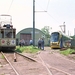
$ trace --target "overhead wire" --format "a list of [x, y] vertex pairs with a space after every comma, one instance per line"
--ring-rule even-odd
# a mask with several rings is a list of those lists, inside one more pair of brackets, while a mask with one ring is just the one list
[[47, 11], [50, 1], [51, 0], [48, 0], [47, 9], [45, 10], [37, 1], [37, 3], [40, 7], [41, 8], [52, 18], [57, 22], [61, 23], [59, 21], [54, 18], [54, 17], [50, 15], [51, 14], [47, 12], [48, 10]]
[[49, 5], [50, 1], [51, 0], [48, 0], [47, 6], [46, 10], [48, 10]]
[[[51, 0], [48, 0], [47, 6], [46, 10], [36, 1], [39, 6], [44, 10], [39, 12], [45, 12], [56, 21], [58, 22], [60, 21], [57, 21], [54, 17], [50, 15], [51, 14], [47, 12], [48, 10], [49, 5], [50, 1]], [[7, 13], [10, 11], [12, 5], [14, 0], [12, 0]], [[36, 11], [34, 12], [38, 12], [40, 11]]]
[[[37, 3], [43, 10], [43, 11], [47, 11], [45, 10], [44, 9], [37, 1]], [[35, 12], [37, 12], [36, 10]]]
[[10, 10], [14, 0], [12, 0], [7, 12], [7, 14]]
[[55, 20], [55, 21], [61, 23], [51, 15], [49, 15], [51, 14], [47, 12], [47, 14]]

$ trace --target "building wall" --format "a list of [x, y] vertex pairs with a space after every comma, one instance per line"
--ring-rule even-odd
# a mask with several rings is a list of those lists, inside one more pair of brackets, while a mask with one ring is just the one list
[[[44, 33], [40, 30], [39, 29], [35, 29], [35, 45], [39, 44], [38, 43], [38, 39], [43, 37], [44, 39], [45, 45], [49, 45], [49, 42], [47, 38]], [[31, 34], [31, 39], [33, 39], [33, 28], [27, 28], [25, 29], [24, 29], [17, 33], [16, 37], [18, 40], [18, 44], [20, 40], [21, 39], [20, 35], [23, 34]]]

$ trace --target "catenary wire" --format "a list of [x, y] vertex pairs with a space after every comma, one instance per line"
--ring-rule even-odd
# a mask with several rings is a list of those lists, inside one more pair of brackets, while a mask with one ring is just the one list
[[[47, 10], [45, 10], [37, 1], [37, 3], [42, 10], [46, 11], [47, 14], [52, 18], [58, 23], [61, 23], [59, 21], [54, 18], [54, 17], [50, 15], [51, 14], [47, 12]], [[48, 3], [49, 5], [49, 0]], [[47, 6], [49, 6], [48, 4]]]
[[50, 0], [48, 0], [48, 2], [46, 10], [47, 11], [49, 6]]
[[[49, 16], [55, 20], [55, 21], [61, 23], [59, 21], [54, 18], [51, 14], [47, 12], [50, 1], [51, 0], [48, 0], [47, 6], [46, 10], [36, 1], [40, 8], [44, 10], [43, 12], [46, 12]], [[12, 5], [14, 0], [12, 0], [7, 13], [10, 11]], [[37, 10], [36, 12], [38, 12]]]
[[7, 14], [10, 10], [14, 0], [12, 0], [7, 12]]

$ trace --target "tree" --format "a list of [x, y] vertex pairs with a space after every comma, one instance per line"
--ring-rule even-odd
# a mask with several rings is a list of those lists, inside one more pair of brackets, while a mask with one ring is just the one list
[[46, 36], [49, 42], [49, 47], [50, 45], [50, 32], [51, 30], [49, 29], [53, 29], [52, 28], [48, 26], [43, 26], [45, 27], [40, 30], [46, 35]]
[[46, 38], [50, 38], [50, 34], [49, 30], [50, 32], [50, 27], [48, 26], [43, 26], [45, 27], [40, 30], [48, 37]]

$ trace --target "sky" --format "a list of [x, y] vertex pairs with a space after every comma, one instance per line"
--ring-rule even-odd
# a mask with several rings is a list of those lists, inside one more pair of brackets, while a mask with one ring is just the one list
[[[50, 30], [50, 32], [57, 31], [61, 31], [60, 25], [64, 25], [63, 24], [65, 21], [66, 29], [66, 34], [68, 35], [72, 35], [70, 36], [74, 35], [75, 21], [75, 0], [35, 0], [35, 28], [40, 29], [41, 29], [45, 26], [49, 26]], [[14, 28], [16, 28], [16, 33], [17, 33], [23, 29], [31, 27], [33, 27], [33, 0], [0, 0], [0, 15], [3, 14], [8, 14], [12, 16], [12, 23]], [[47, 12], [44, 12], [45, 11]]]

